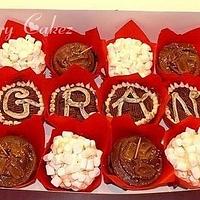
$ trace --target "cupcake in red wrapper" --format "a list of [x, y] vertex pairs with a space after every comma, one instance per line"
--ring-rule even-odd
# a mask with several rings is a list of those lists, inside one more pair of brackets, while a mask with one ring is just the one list
[[[0, 169], [0, 183], [1, 187], [5, 187], [18, 188], [25, 187], [29, 185], [34, 183], [37, 177], [36, 177], [40, 160], [44, 152], [45, 136], [43, 125], [43, 119], [39, 116], [35, 116], [30, 119], [25, 120], [22, 124], [17, 125], [8, 127], [9, 126], [0, 125], [0, 152], [1, 156]], [[34, 129], [29, 127], [33, 127], [34, 124]]]
[[0, 43], [1, 48], [0, 51], [0, 66], [4, 67], [5, 66], [13, 67], [19, 71], [29, 68], [30, 68], [37, 74], [43, 73], [45, 69], [46, 66], [45, 61], [45, 56], [47, 53], [47, 42], [45, 37], [41, 34], [40, 34], [38, 30], [32, 30], [28, 27], [24, 25], [14, 21], [8, 20], [5, 24], [2, 33], [1, 32]]
[[48, 79], [46, 84], [45, 101], [47, 106], [46, 113], [46, 119], [50, 124], [54, 126], [54, 122], [56, 117], [52, 117], [53, 115], [62, 117], [67, 119], [71, 118], [72, 121], [76, 119], [80, 120], [84, 120], [88, 118], [92, 115], [98, 112], [97, 99], [96, 94], [97, 86], [94, 81], [94, 77], [92, 74], [78, 66], [72, 67], [65, 73], [61, 76], [50, 79]]
[[[161, 142], [164, 135], [164, 130], [161, 126], [152, 124], [137, 126], [133, 124], [131, 118], [127, 116], [122, 117], [113, 119], [112, 124], [112, 143], [107, 154], [104, 154], [103, 161], [103, 169], [104, 181], [108, 184], [112, 183], [123, 189], [128, 190], [135, 190], [150, 189], [169, 184], [174, 182], [174, 176], [172, 168], [165, 157], [162, 146]], [[149, 161], [148, 159], [151, 157]]]
[[199, 28], [192, 30], [183, 34], [178, 34], [167, 28], [162, 30], [161, 31], [159, 35], [157, 43], [156, 56], [156, 69], [157, 73], [161, 75], [164, 79], [168, 74], [182, 74], [189, 73], [193, 75], [199, 75], [200, 73], [200, 47], [199, 42], [200, 42], [199, 38], [200, 30]]
[[168, 127], [170, 127], [178, 123], [189, 116], [194, 116], [199, 118], [200, 109], [199, 111], [200, 99], [199, 95], [200, 93], [200, 88], [199, 84], [200, 80], [199, 77], [194, 77], [193, 75], [187, 74], [181, 75], [171, 74], [167, 76], [166, 76], [165, 80], [166, 78], [165, 84], [169, 94], [170, 98], [166, 107], [165, 111], [164, 120]]
[[[62, 74], [66, 71], [73, 65], [79, 65], [84, 68], [90, 72], [94, 75], [97, 76], [102, 74], [102, 70], [106, 67], [106, 58], [105, 41], [101, 40], [100, 36], [98, 32], [97, 28], [86, 31], [84, 35], [81, 34], [63, 27], [57, 27], [59, 28], [54, 28], [47, 38], [48, 42], [48, 56], [46, 57], [46, 61], [51, 72], [52, 72], [52, 76], [57, 76]], [[63, 29], [65, 30], [63, 33]]]
[[142, 78], [150, 74], [154, 71], [154, 62], [155, 44], [150, 41], [145, 34], [136, 23], [131, 20], [118, 30], [115, 34], [114, 39], [107, 41], [107, 45], [108, 73], [110, 77], [114, 76], [123, 75], [128, 75], [136, 73], [139, 73]]
[[149, 123], [159, 123], [163, 116], [165, 111], [165, 108], [169, 99], [166, 88], [163, 85], [159, 76], [153, 74], [148, 76], [142, 79], [138, 74], [133, 74], [135, 75], [112, 77], [105, 80], [100, 88], [97, 93], [98, 94], [99, 108], [102, 114], [105, 114], [110, 119], [117, 116], [122, 116], [128, 113], [132, 118], [136, 125], [139, 125]]
[[174, 173], [176, 176], [176, 184], [184, 188], [189, 189], [199, 188], [200, 184], [198, 176], [200, 176], [200, 168], [198, 164], [199, 162], [198, 156], [199, 156], [198, 148], [200, 140], [199, 134], [200, 120], [196, 118], [192, 117], [188, 117], [188, 118], [182, 121], [171, 128], [167, 131], [164, 137], [163, 142], [165, 150], [166, 155], [174, 169]]
[[[93, 169], [88, 167], [90, 161], [88, 159], [86, 166], [82, 163], [85, 159], [82, 157], [87, 148], [84, 143], [84, 149], [79, 150], [73, 147], [73, 155], [79, 156], [82, 160], [77, 161], [75, 166], [72, 161], [76, 156], [72, 159], [68, 159], [71, 155], [67, 149], [66, 151], [67, 146], [65, 142], [63, 153], [62, 152], [63, 157], [62, 163], [66, 163], [59, 168], [65, 168], [64, 174], [62, 174], [61, 169], [57, 170], [54, 163], [54, 170], [52, 175], [50, 168], [53, 166], [53, 158], [50, 158], [52, 162], [47, 163], [48, 158], [51, 153], [52, 155], [52, 148], [55, 155], [55, 143], [58, 137], [62, 139], [67, 137], [71, 139], [73, 133], [77, 135], [72, 137], [80, 138], [79, 136], [83, 136], [81, 138], [87, 138], [91, 145], [96, 143], [96, 147], [98, 152], [102, 154], [107, 153], [107, 149], [110, 144], [111, 140], [111, 135], [110, 126], [106, 118], [98, 114], [97, 114], [83, 122], [77, 121], [68, 121], [62, 118], [57, 118], [57, 122], [56, 127], [53, 131], [50, 139], [47, 145], [45, 153], [44, 159], [41, 163], [38, 175], [39, 181], [43, 184], [45, 188], [49, 190], [60, 191], [67, 191], [71, 190], [78, 191], [91, 192], [99, 186], [101, 182], [101, 173], [99, 169], [101, 169], [101, 159], [98, 160], [98, 173], [97, 176], [88, 182], [87, 180], [88, 176], [88, 170], [90, 174]], [[68, 156], [65, 159], [64, 155], [67, 153]], [[86, 177], [81, 178], [83, 174], [84, 173]], [[79, 144], [78, 139], [75, 145]], [[69, 172], [69, 167], [73, 165], [72, 167]], [[95, 164], [95, 160], [93, 165], [97, 169]], [[78, 169], [75, 174], [76, 167]], [[78, 172], [78, 176], [74, 177]], [[68, 142], [68, 149], [70, 145]], [[62, 179], [62, 181], [58, 182], [59, 180]], [[84, 187], [88, 188], [80, 189]], [[80, 178], [83, 180], [79, 180]], [[65, 189], [61, 188], [64, 187]], [[63, 137], [60, 136], [63, 135]]]
[[44, 84], [43, 86], [44, 78], [43, 74], [37, 75], [30, 69], [25, 70], [18, 72], [17, 70], [10, 68], [1, 68], [0, 72], [2, 76], [0, 82], [0, 112], [1, 112], [0, 116], [0, 120], [2, 124], [7, 125], [15, 125], [20, 123], [26, 119], [30, 118], [31, 119], [33, 115], [43, 116], [45, 107], [44, 104]]

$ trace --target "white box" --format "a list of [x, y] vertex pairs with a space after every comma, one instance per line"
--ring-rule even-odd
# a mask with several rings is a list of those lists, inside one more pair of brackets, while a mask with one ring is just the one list
[[[92, 10], [88, 11], [58, 10], [28, 10], [18, 9], [14, 10], [8, 9], [2, 9], [0, 13], [0, 26], [2, 30], [4, 24], [7, 19], [10, 19], [31, 25], [30, 23], [37, 25], [40, 31], [48, 30], [53, 26], [65, 26], [71, 27], [75, 30], [82, 33], [97, 26], [102, 38], [107, 39], [111, 39], [114, 37], [114, 33], [123, 25], [131, 19], [138, 24], [147, 35], [152, 42], [156, 42], [160, 30], [167, 27], [170, 28], [176, 32], [181, 33], [200, 26], [200, 13], [180, 12], [156, 12], [134, 11], [98, 11]], [[93, 194], [87, 194], [71, 192], [58, 193], [50, 192], [46, 192], [43, 186], [38, 181], [36, 183], [26, 188], [15, 191], [16, 190], [4, 189], [0, 190], [0, 199], [7, 199], [13, 197], [17, 200], [28, 197], [31, 197], [27, 199], [60, 199], [69, 198], [76, 199], [80, 198], [97, 199], [104, 198], [113, 199], [122, 198], [148, 199], [146, 198], [159, 199], [180, 199], [184, 196], [185, 197], [195, 198], [196, 196], [200, 195], [200, 191], [190, 191], [185, 193], [183, 189], [179, 188], [174, 189], [170, 187], [162, 187], [151, 190], [139, 191], [125, 191], [112, 185], [107, 185], [102, 183], [100, 187], [93, 191]], [[51, 128], [46, 126], [46, 131], [49, 132]], [[98, 193], [102, 195], [94, 195]], [[160, 193], [158, 194], [151, 194], [153, 193]], [[43, 192], [37, 192], [39, 191], [45, 191]]]

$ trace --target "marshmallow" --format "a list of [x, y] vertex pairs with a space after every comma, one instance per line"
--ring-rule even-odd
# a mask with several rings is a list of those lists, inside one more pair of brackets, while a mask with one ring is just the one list
[[93, 168], [95, 169], [89, 172], [89, 176], [90, 178], [94, 178], [98, 176], [100, 173], [100, 172], [99, 168]]
[[36, 41], [34, 40], [36, 39], [29, 35], [28, 35], [24, 38], [10, 39], [7, 43], [3, 43], [2, 45], [2, 49], [0, 49], [0, 58], [1, 56], [0, 62], [0, 66], [7, 66], [12, 67], [19, 71], [26, 69], [30, 66], [34, 72], [38, 74], [42, 72], [44, 70], [45, 66], [45, 55], [43, 51], [41, 50], [42, 46], [42, 45], [41, 41]]
[[97, 156], [100, 158], [102, 156], [103, 152], [101, 150], [97, 150]]
[[72, 185], [76, 188], [78, 189], [76, 190], [82, 189], [82, 185], [83, 183], [78, 181], [74, 181], [73, 183], [72, 181]]
[[72, 137], [73, 136], [73, 132], [69, 131], [63, 131], [62, 134], [63, 137]]
[[177, 137], [176, 141], [175, 141], [177, 146], [182, 146], [182, 139], [178, 138]]
[[178, 162], [176, 164], [175, 168], [178, 170], [183, 171], [187, 171], [188, 169], [188, 165], [185, 161], [184, 163], [184, 160], [178, 160]]
[[152, 62], [153, 58], [153, 54], [151, 51], [151, 47], [147, 44], [143, 43], [140, 41], [135, 39], [127, 38], [118, 38], [113, 44], [111, 43], [107, 46], [108, 54], [109, 72], [110, 76], [123, 75], [127, 75], [135, 73], [139, 73], [141, 77], [145, 77], [151, 73]]
[[43, 161], [51, 161], [53, 159], [54, 155], [51, 151], [50, 153], [45, 155], [43, 159], [45, 160]]
[[186, 128], [185, 132], [189, 134], [189, 133], [196, 134], [196, 131], [194, 129], [187, 127]]
[[63, 176], [65, 175], [65, 171], [64, 167], [60, 167], [57, 171], [58, 176], [62, 177]]
[[71, 176], [73, 180], [78, 180], [80, 175], [80, 173], [76, 172], [71, 175]]
[[89, 158], [91, 156], [95, 156], [97, 153], [95, 149], [90, 147], [87, 148], [81, 153], [82, 157], [87, 158]]
[[200, 167], [198, 166], [195, 167], [194, 166], [191, 170], [193, 177], [198, 180], [200, 179]]
[[[87, 164], [87, 159], [83, 158], [82, 157], [80, 164], [80, 169], [82, 169], [86, 170]], [[99, 162], [99, 164], [98, 167], [100, 164]]]
[[92, 159], [89, 159], [87, 163], [86, 170], [89, 171], [94, 169], [94, 163]]
[[90, 146], [95, 148], [96, 146], [96, 144], [94, 140], [91, 140], [90, 142]]
[[199, 128], [197, 133], [194, 129], [192, 129], [187, 127], [184, 132], [181, 133], [171, 140], [167, 147], [165, 151], [167, 158], [173, 166], [175, 169], [176, 175], [179, 177], [195, 186], [200, 186], [200, 155], [199, 157], [200, 149], [200, 137], [199, 132]]
[[72, 150], [73, 148], [73, 153], [78, 154], [82, 152], [83, 150], [83, 146], [81, 142], [76, 142], [78, 143], [73, 144]]
[[71, 189], [75, 191], [82, 190], [88, 187], [100, 173], [100, 169], [99, 168], [102, 154], [101, 150], [96, 149], [96, 143], [94, 140], [90, 140], [81, 136], [76, 135], [71, 132], [64, 131], [61, 136], [57, 136], [55, 137], [51, 146], [52, 151], [44, 156], [43, 159], [46, 163], [46, 169], [47, 175], [51, 176], [52, 180], [51, 183], [56, 187], [61, 187], [67, 189]]
[[100, 165], [100, 158], [98, 157], [96, 157], [92, 160], [94, 161], [94, 166], [97, 167]]
[[[86, 175], [82, 173], [79, 173], [78, 181], [80, 182], [84, 182], [86, 178]], [[94, 178], [98, 176], [99, 175], [92, 177]]]
[[174, 152], [177, 157], [184, 157], [185, 153], [185, 152], [184, 148], [180, 147], [176, 147], [178, 148], [175, 148]]
[[48, 164], [56, 170], [58, 170], [61, 166], [61, 164], [55, 164], [55, 163], [52, 159], [52, 161], [48, 163]]
[[71, 182], [69, 180], [65, 179], [64, 178], [63, 182], [66, 188], [70, 188], [71, 184]]
[[51, 181], [51, 184], [55, 186], [55, 187], [59, 187], [61, 185], [62, 181], [61, 177], [60, 179], [56, 174], [56, 177], [55, 175]]
[[55, 169], [49, 165], [46, 165], [46, 169], [47, 175], [55, 175]]
[[191, 166], [193, 167], [197, 165], [198, 165], [197, 155], [194, 153], [190, 153], [187, 155], [189, 155], [188, 159]]

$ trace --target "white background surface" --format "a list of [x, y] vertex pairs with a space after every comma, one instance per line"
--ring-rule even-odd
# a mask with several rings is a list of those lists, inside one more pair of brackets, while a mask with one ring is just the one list
[[[73, 26], [75, 30], [83, 32], [88, 29], [98, 26], [100, 32], [102, 37], [107, 39], [112, 38], [115, 32], [124, 24], [129, 20], [132, 19], [145, 31], [148, 36], [152, 41], [156, 41], [160, 29], [167, 27], [171, 28], [175, 30], [180, 33], [196, 27], [200, 26], [200, 13], [193, 13], [159, 12], [145, 12], [123, 11], [66, 11], [44, 10], [0, 10], [0, 27], [2, 28], [4, 23], [8, 19], [17, 19], [22, 22], [25, 22], [32, 14], [37, 13], [41, 13], [42, 17], [38, 20], [32, 22], [38, 25], [40, 28], [45, 26], [49, 27], [51, 25], [53, 16], [56, 16], [55, 26]], [[97, 189], [93, 192], [100, 193], [136, 193], [159, 192], [170, 192], [180, 190], [180, 189], [173, 190], [172, 188], [166, 187], [157, 188], [153, 190], [141, 191], [134, 191], [130, 192], [124, 191], [114, 186], [108, 185], [103, 184]], [[0, 2], [0, 7], [22, 7], [20, 3], [18, 3], [23, 1], [15, 1], [18, 5], [12, 4], [8, 5], [10, 1], [6, 0], [3, 5]], [[41, 4], [33, 4], [39, 8], [46, 8], [53, 5], [58, 2], [63, 2], [58, 0], [57, 0], [52, 4], [49, 3], [49, 0], [46, 7], [42, 4], [47, 1], [41, 1], [40, 0]], [[39, 190], [44, 190], [43, 186], [37, 182], [37, 183], [24, 189]], [[31, 1], [25, 0], [30, 4], [22, 6], [29, 8], [34, 8]], [[140, 5], [143, 10], [147, 9], [151, 9], [153, 7], [147, 7], [148, 3], [144, 6]], [[67, 7], [67, 2], [66, 5], [61, 8], [65, 9], [74, 8], [76, 7]], [[133, 6], [136, 10], [138, 4], [134, 7], [133, 3], [129, 7], [130, 10]], [[46, 132], [49, 134], [51, 129], [46, 128]], [[110, 8], [104, 4], [103, 7], [97, 7], [100, 8]], [[80, 6], [82, 9], [85, 4], [80, 4]], [[125, 0], [123, 0], [122, 8], [124, 5]], [[178, 2], [178, 0], [174, 0], [173, 3]], [[141, 3], [145, 1], [137, 0]], [[163, 9], [168, 7], [162, 6]], [[96, 4], [94, 9], [97, 9]], [[191, 2], [194, 0], [190, 0], [190, 4]], [[60, 3], [59, 6], [63, 6]], [[117, 3], [115, 6], [119, 6]], [[58, 4], [57, 6], [54, 8], [58, 8]], [[174, 6], [173, 8], [179, 8]], [[153, 2], [149, 0], [148, 2]], [[169, 2], [169, 0], [165, 2]]]
[[39, 25], [40, 28], [49, 27], [51, 26], [53, 18], [56, 17], [55, 21], [54, 26], [72, 26], [76, 30], [82, 32], [97, 26], [102, 38], [110, 39], [113, 38], [114, 34], [120, 27], [131, 19], [133, 20], [140, 26], [150, 39], [152, 41], [156, 41], [160, 30], [167, 27], [171, 28], [179, 33], [182, 33], [189, 30], [200, 26], [200, 12], [152, 12], [130, 11], [82, 11], [46, 10], [11, 10], [0, 10], [0, 29], [2, 29], [3, 25], [7, 19], [16, 19], [24, 23], [24, 22], [34, 14], [37, 13], [41, 14], [41, 18], [37, 20], [33, 19], [32, 22], [35, 24]]
[[54, 9], [75, 10], [122, 10], [157, 11], [200, 11], [200, 1], [198, 0], [31, 0], [1, 0], [0, 3], [0, 8], [15, 8], [38, 9]]

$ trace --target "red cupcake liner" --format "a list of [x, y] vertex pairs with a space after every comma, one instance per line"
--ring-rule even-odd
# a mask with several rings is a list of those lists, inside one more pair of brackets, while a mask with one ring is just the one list
[[[4, 28], [2, 32], [1, 31], [0, 40], [0, 45], [1, 47], [3, 43], [8, 42], [9, 39], [16, 39], [20, 37], [26, 38], [24, 37], [28, 34], [40, 41], [42, 42], [42, 50], [46, 55], [48, 54], [47, 47], [47, 41], [45, 37], [36, 30], [32, 30], [28, 27], [24, 25], [14, 21], [8, 20], [7, 20], [4, 26]], [[43, 73], [45, 69], [41, 72], [42, 73]]]
[[[26, 69], [27, 70], [18, 71], [12, 68], [1, 68], [0, 71], [1, 76], [0, 83], [0, 91], [3, 86], [9, 85], [18, 81], [32, 81], [34, 84], [38, 89], [42, 95], [43, 97], [44, 107], [45, 107], [44, 92], [45, 91], [44, 84], [45, 78], [43, 74], [36, 75], [30, 68]], [[45, 112], [45, 108], [44, 109], [43, 114], [41, 115], [43, 119], [43, 117]], [[33, 119], [32, 118], [34, 115], [29, 118], [29, 119]], [[22, 121], [22, 122], [26, 120], [26, 119]]]
[[[36, 180], [39, 167], [40, 161], [42, 157], [44, 152], [45, 138], [45, 134], [43, 125], [43, 121], [41, 117], [39, 116], [33, 116], [32, 119], [30, 119], [24, 120], [24, 122], [18, 125], [12, 126], [0, 125], [0, 137], [9, 136], [9, 135], [14, 136], [18, 136], [23, 138], [29, 142], [33, 147], [35, 151], [37, 158], [37, 167], [35, 171], [30, 180], [26, 183], [22, 185], [17, 186], [16, 188], [20, 188], [25, 187], [34, 183]], [[30, 128], [33, 127], [35, 128]]]
[[46, 86], [44, 97], [46, 107], [45, 118], [48, 123], [53, 126], [57, 125], [56, 124], [56, 117], [66, 119], [64, 120], [76, 121], [76, 119], [71, 117], [63, 116], [59, 116], [55, 114], [51, 115], [50, 116], [49, 110], [50, 106], [51, 94], [58, 88], [65, 85], [69, 84], [84, 83], [84, 85], [90, 83], [90, 86], [96, 91], [98, 87], [97, 86], [94, 80], [94, 76], [86, 70], [81, 68], [80, 66], [73, 66], [63, 74], [60, 76], [49, 79], [46, 79], [45, 88]]
[[[50, 147], [53, 142], [54, 137], [62, 134], [63, 131], [70, 131], [74, 132], [74, 133], [87, 138], [95, 140], [97, 148], [103, 151], [103, 154], [106, 154], [108, 150], [108, 146], [110, 146], [111, 138], [111, 130], [110, 125], [106, 119], [106, 118], [98, 114], [96, 114], [82, 122], [78, 121], [79, 120], [74, 121], [66, 120], [63, 118], [56, 118], [56, 127], [52, 132], [52, 134], [50, 139], [46, 147], [45, 153], [44, 155], [50, 152]], [[42, 183], [45, 188], [49, 190], [60, 191], [70, 191], [61, 188], [57, 188], [53, 186], [50, 182], [51, 180], [50, 176], [47, 176], [45, 166], [46, 163], [42, 160], [39, 170], [38, 177], [39, 181]], [[96, 177], [92, 184], [87, 188], [84, 190], [81, 191], [83, 192], [90, 192], [97, 188], [101, 183], [102, 176], [100, 173], [100, 176]]]
[[[154, 57], [156, 49], [156, 44], [151, 42], [146, 35], [142, 30], [134, 21], [131, 20], [128, 22], [123, 26], [115, 33], [115, 37], [112, 39], [107, 41], [107, 46], [110, 43], [114, 43], [117, 39], [122, 38], [130, 38], [139, 40], [144, 43], [148, 44], [150, 46], [153, 53], [153, 61], [152, 59], [153, 64], [151, 68], [152, 74], [154, 70], [154, 64], [155, 62]], [[106, 73], [109, 77], [109, 70], [107, 65]], [[106, 47], [106, 54], [108, 54], [107, 49]]]
[[[190, 74], [185, 74], [179, 75], [175, 74], [171, 74], [165, 75], [167, 74], [163, 75], [164, 79], [165, 79], [164, 84], [167, 89], [170, 85], [171, 84], [176, 83], [174, 82], [179, 83], [183, 82], [184, 84], [188, 84], [187, 83], [192, 86], [197, 88], [200, 92], [200, 77], [194, 76]], [[172, 121], [167, 118], [165, 114], [163, 117], [163, 119], [165, 123], [169, 128], [175, 125]], [[170, 96], [169, 98], [171, 98]]]
[[179, 43], [188, 43], [194, 45], [194, 46], [197, 50], [200, 56], [200, 37], [199, 39], [200, 32], [200, 28], [197, 28], [184, 33], [185, 34], [178, 34], [174, 32], [168, 28], [166, 28], [160, 31], [158, 39], [157, 41], [156, 56], [155, 62], [156, 70], [156, 71], [161, 77], [165, 79], [169, 74], [175, 74], [173, 73], [167, 73], [162, 71], [159, 67], [159, 53], [163, 48], [164, 46], [174, 42]]
[[[167, 131], [166, 132], [164, 137], [163, 140], [164, 149], [166, 149], [171, 140], [177, 136], [178, 135], [185, 131], [186, 127], [188, 127], [196, 130], [197, 131], [200, 126], [200, 119], [191, 116], [183, 120], [179, 123], [175, 125]], [[199, 188], [194, 186], [193, 186], [187, 182], [177, 177], [176, 178], [176, 183], [180, 186], [187, 189], [192, 189]]]
[[[141, 78], [138, 74], [134, 74], [132, 75], [124, 76], [110, 77], [105, 80], [97, 92], [99, 105], [99, 109], [101, 113], [105, 115], [104, 109], [104, 104], [106, 100], [108, 97], [108, 95], [111, 91], [113, 85], [121, 84], [123, 82], [137, 83], [150, 89], [153, 89], [156, 93], [158, 97], [158, 101], [160, 105], [158, 109], [158, 111], [155, 117], [149, 122], [159, 124], [164, 114], [165, 110], [165, 108], [169, 99], [169, 96], [166, 89], [159, 76], [154, 74], [152, 74], [144, 78]], [[116, 117], [108, 117], [109, 120]]]
[[[97, 58], [97, 65], [95, 70], [92, 74], [96, 77], [102, 74], [101, 70], [105, 68], [106, 64], [106, 58], [105, 41], [101, 39], [98, 31], [97, 28], [92, 29], [87, 31], [83, 35], [79, 33], [63, 27], [58, 27], [53, 29], [51, 33], [47, 36], [48, 46], [48, 54], [46, 58], [46, 62], [51, 72], [53, 77], [58, 76], [58, 75], [54, 69], [52, 59], [53, 61], [54, 54], [56, 53], [57, 49], [64, 45], [68, 43], [77, 42], [83, 43], [89, 46], [91, 46]], [[65, 29], [65, 33], [61, 34], [59, 33], [64, 29]]]
[[[167, 160], [164, 154], [163, 147], [161, 143], [163, 137], [165, 132], [163, 127], [153, 124], [142, 125], [138, 127], [132, 123], [132, 119], [128, 116], [123, 116], [125, 117], [118, 117], [112, 120], [112, 143], [109, 147], [108, 153], [104, 154], [103, 161], [103, 167], [102, 169], [105, 183], [109, 184], [112, 183], [125, 190], [140, 190], [151, 189], [173, 183], [175, 179], [175, 177], [173, 173], [173, 169], [172, 167]], [[163, 152], [163, 170], [159, 178], [152, 183], [146, 186], [131, 186], [125, 182], [117, 176], [109, 172], [109, 155], [115, 142], [123, 138], [124, 138], [128, 137], [136, 135], [137, 135], [148, 138], [150, 140], [151, 140], [154, 145]]]

